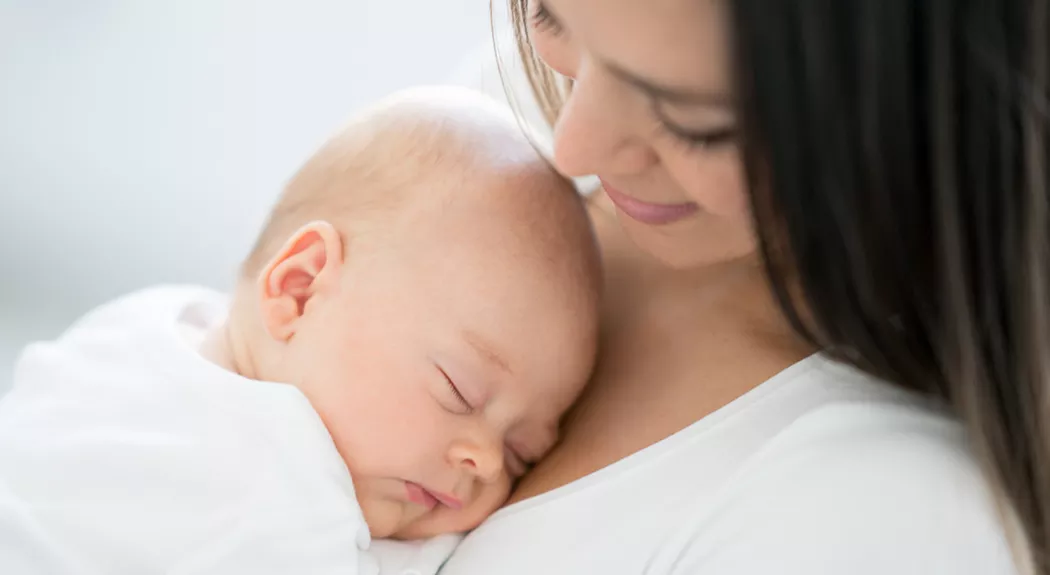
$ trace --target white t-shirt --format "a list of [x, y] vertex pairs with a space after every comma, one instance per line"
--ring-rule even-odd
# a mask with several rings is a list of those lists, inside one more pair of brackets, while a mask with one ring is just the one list
[[[997, 575], [1016, 573], [991, 497], [958, 426], [886, 384], [817, 356], [795, 365], [738, 400], [667, 439], [568, 485], [501, 510], [466, 538], [442, 570], [441, 575], [673, 574], [734, 575]], [[477, 59], [464, 64], [455, 81], [503, 99], [508, 90], [541, 148], [549, 151], [551, 134], [528, 87], [511, 31], [502, 26], [497, 35], [503, 65], [498, 67], [491, 46], [483, 46]], [[593, 178], [579, 178], [577, 186], [585, 194], [597, 185]]]
[[634, 574], [661, 575], [1002, 575], [1016, 573], [990, 494], [956, 424], [926, 408], [906, 394], [818, 355], [800, 362], [724, 408], [664, 440], [575, 482], [500, 510], [465, 539], [442, 570], [441, 575]]
[[370, 536], [354, 494], [351, 478], [326, 429], [306, 398], [293, 386], [244, 379], [203, 359], [196, 350], [206, 330], [224, 319], [227, 309], [226, 297], [202, 288], [170, 287], [136, 293], [91, 312], [56, 341], [30, 346], [17, 364], [12, 391], [0, 401], [0, 574], [80, 573], [105, 575], [192, 574], [376, 574], [380, 565], [392, 567], [383, 573], [432, 574], [458, 541], [454, 536], [417, 544], [382, 544], [387, 554], [379, 558], [369, 552]]

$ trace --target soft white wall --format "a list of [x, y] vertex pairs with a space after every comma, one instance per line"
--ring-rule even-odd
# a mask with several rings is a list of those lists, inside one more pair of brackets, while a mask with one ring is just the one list
[[464, 72], [489, 42], [488, 0], [0, 0], [0, 391], [6, 384], [14, 351], [32, 338], [49, 337], [94, 304], [141, 286], [173, 280], [225, 287], [281, 184], [322, 139], [358, 107], [394, 89], [415, 84], [441, 82]]

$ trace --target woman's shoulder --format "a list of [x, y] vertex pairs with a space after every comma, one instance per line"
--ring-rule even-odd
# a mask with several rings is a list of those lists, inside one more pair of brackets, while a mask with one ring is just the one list
[[[947, 414], [918, 402], [894, 401], [830, 402], [804, 415], [788, 426], [758, 454], [741, 473], [741, 486], [754, 491], [786, 494], [793, 493], [799, 501], [810, 499], [815, 506], [828, 501], [836, 514], [844, 512], [842, 505], [894, 504], [874, 507], [869, 511], [892, 514], [899, 511], [916, 520], [919, 511], [932, 511], [935, 504], [944, 503], [959, 511], [969, 508], [993, 509], [991, 495], [978, 463], [969, 446], [962, 426]], [[908, 508], [907, 502], [925, 504]]]
[[[802, 467], [796, 471], [815, 471], [809, 467], [797, 465], [802, 459], [814, 458], [830, 465], [865, 465], [898, 463], [883, 466], [885, 474], [918, 475], [914, 479], [936, 480], [946, 475], [980, 476], [979, 468], [969, 445], [965, 429], [948, 408], [923, 396], [875, 378], [857, 369], [837, 362], [823, 355], [817, 355], [802, 364], [797, 377], [810, 383], [808, 393], [823, 397], [781, 430], [754, 459], [753, 465], [787, 465], [791, 468]], [[915, 465], [917, 459], [926, 465]]]
[[[1015, 573], [999, 514], [990, 489], [968, 445], [963, 427], [946, 413], [908, 395], [876, 383], [867, 397], [828, 402], [806, 413], [784, 428], [742, 467], [717, 500], [715, 508], [702, 513], [705, 537], [690, 537], [684, 529], [674, 552], [676, 565], [691, 567], [676, 572], [751, 573], [761, 570], [783, 573], [944, 573], [993, 575]], [[726, 536], [712, 538], [711, 529]]]

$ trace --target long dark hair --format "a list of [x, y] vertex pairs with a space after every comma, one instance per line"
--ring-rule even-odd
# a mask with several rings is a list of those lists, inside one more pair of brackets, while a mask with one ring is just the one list
[[[1023, 529], [1013, 537], [1020, 564], [1042, 575], [1050, 575], [1050, 205], [1048, 130], [1050, 123], [1048, 0], [728, 0], [742, 138], [756, 225], [771, 286], [789, 320], [801, 335], [861, 368], [949, 404], [967, 427], [971, 442], [1003, 504], [1004, 520]], [[527, 0], [511, 0], [511, 11], [523, 61], [542, 108], [552, 120], [566, 91], [528, 46]]]

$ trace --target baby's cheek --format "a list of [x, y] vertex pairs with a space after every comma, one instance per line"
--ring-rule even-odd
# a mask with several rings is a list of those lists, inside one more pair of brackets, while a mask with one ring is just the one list
[[499, 481], [489, 484], [478, 484], [476, 496], [465, 508], [457, 511], [449, 510], [450, 512], [458, 515], [457, 519], [461, 524], [453, 531], [468, 531], [478, 526], [489, 516], [500, 508], [508, 499], [510, 491], [510, 479], [504, 474]]

